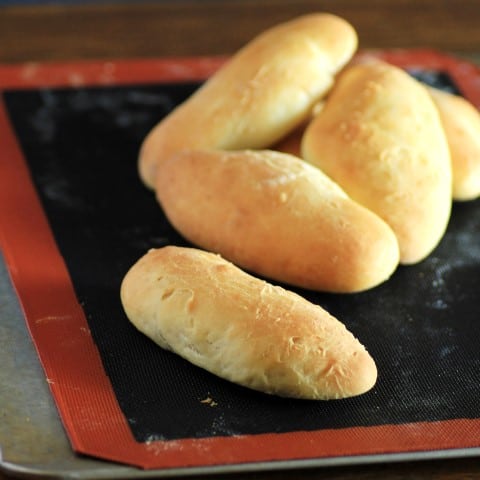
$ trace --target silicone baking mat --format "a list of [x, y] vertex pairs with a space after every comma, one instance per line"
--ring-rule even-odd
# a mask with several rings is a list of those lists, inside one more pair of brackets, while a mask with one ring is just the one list
[[[0, 245], [52, 394], [73, 449], [78, 453], [147, 469], [164, 469], [293, 461], [318, 462], [334, 458], [366, 458], [407, 453], [451, 450], [476, 452], [480, 444], [480, 373], [478, 292], [480, 288], [480, 201], [454, 204], [451, 221], [441, 245], [424, 261], [412, 267], [400, 267], [389, 281], [370, 291], [353, 295], [332, 295], [294, 289], [311, 301], [321, 304], [345, 323], [374, 356], [380, 373], [376, 387], [367, 394], [347, 400], [312, 402], [278, 398], [245, 389], [222, 380], [155, 346], [128, 323], [119, 300], [119, 285], [128, 268], [148, 249], [169, 244], [189, 245], [167, 222], [152, 193], [141, 184], [136, 170], [139, 145], [149, 129], [191, 93], [225, 61], [220, 58], [185, 58], [138, 61], [92, 62], [69, 64], [32, 64], [0, 67], [1, 102], [0, 107]], [[463, 95], [480, 106], [480, 74], [475, 66], [432, 51], [362, 52], [381, 57], [404, 68], [423, 81]]]

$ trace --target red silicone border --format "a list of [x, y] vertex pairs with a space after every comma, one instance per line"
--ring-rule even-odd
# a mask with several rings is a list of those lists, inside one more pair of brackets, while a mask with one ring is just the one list
[[[30, 178], [29, 172], [2, 101], [0, 101], [0, 217], [1, 221], [0, 242], [7, 265], [48, 382], [73, 449], [78, 453], [148, 469], [191, 467], [364, 455], [371, 455], [480, 447], [480, 419], [467, 419], [316, 431], [222, 437], [141, 443], [136, 442], [119, 407], [90, 334], [84, 313], [76, 298], [71, 281]], [[147, 82], [201, 80], [212, 74], [225, 60], [221, 58], [187, 58], [137, 61], [89, 62], [0, 66], [0, 89], [135, 84]], [[419, 66], [447, 71], [471, 101], [480, 107], [479, 68], [436, 52], [399, 50], [388, 52], [365, 52], [360, 55], [374, 55], [403, 67]]]

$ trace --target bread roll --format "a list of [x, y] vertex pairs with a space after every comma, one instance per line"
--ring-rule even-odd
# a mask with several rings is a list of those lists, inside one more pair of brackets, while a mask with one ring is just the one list
[[159, 164], [156, 186], [157, 197], [166, 215], [174, 227], [185, 237], [198, 246], [217, 253], [243, 268], [274, 280], [311, 289], [335, 292], [352, 292], [368, 289], [386, 280], [396, 268], [399, 259], [398, 244], [392, 231], [379, 217], [350, 199], [339, 187], [316, 168], [291, 155], [267, 150], [227, 152], [213, 151], [183, 151]]
[[352, 65], [343, 71], [329, 95], [324, 107], [309, 125], [302, 140], [302, 154], [304, 159], [317, 166], [342, 187], [350, 197], [377, 214], [389, 224], [398, 238], [401, 263], [406, 264], [416, 263], [426, 257], [436, 246], [444, 234], [451, 213], [451, 170], [449, 149], [438, 112], [426, 88], [401, 69], [381, 62]]
[[468, 101], [462, 97], [433, 88], [428, 89], [439, 111], [450, 149], [453, 175], [452, 195], [454, 200], [461, 201], [473, 200], [480, 196], [480, 112]]
[[126, 275], [121, 285], [121, 299], [127, 316], [136, 327], [163, 348], [172, 350], [192, 363], [218, 376], [241, 385], [270, 394], [307, 399], [331, 399], [347, 397], [364, 393], [375, 384], [377, 373], [374, 361], [356, 338], [337, 320], [320, 307], [291, 292], [253, 277], [216, 255], [199, 250], [170, 246], [150, 251], [135, 264]]
[[139, 160], [139, 173], [146, 185], [153, 188], [156, 165], [175, 152], [186, 148], [239, 149], [249, 148], [254, 149], [269, 147], [306, 118], [313, 104], [328, 91], [332, 84], [335, 73], [346, 64], [356, 50], [357, 36], [351, 25], [342, 19], [332, 15], [319, 13], [304, 16], [269, 29], [254, 39], [235, 55], [194, 94], [159, 123], [149, 134], [142, 145]]

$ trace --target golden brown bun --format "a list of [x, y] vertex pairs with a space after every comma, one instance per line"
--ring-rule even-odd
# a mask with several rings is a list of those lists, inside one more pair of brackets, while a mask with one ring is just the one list
[[254, 39], [235, 55], [194, 94], [159, 123], [149, 134], [142, 145], [139, 161], [139, 173], [145, 184], [152, 188], [154, 184], [156, 165], [175, 152], [186, 148], [239, 149], [249, 148], [254, 149], [268, 147], [305, 120], [314, 104], [331, 87], [335, 73], [346, 64], [356, 50], [357, 38], [355, 31], [347, 22], [333, 15], [320, 13], [303, 16], [291, 21], [271, 28]]
[[159, 164], [156, 187], [157, 197], [168, 219], [179, 232], [197, 246], [217, 253], [243, 268], [274, 280], [311, 289], [338, 292], [352, 292], [368, 289], [386, 280], [397, 267], [399, 256], [397, 240], [391, 229], [379, 217], [350, 199], [337, 185], [316, 168], [291, 155], [267, 150], [227, 152], [213, 151], [183, 151]]
[[449, 150], [438, 112], [425, 87], [399, 68], [380, 62], [352, 65], [343, 71], [331, 92], [323, 109], [309, 125], [302, 141], [303, 158], [320, 168], [343, 188], [349, 196], [379, 215], [390, 225], [397, 236], [400, 245], [401, 263], [410, 264], [422, 260], [433, 250], [443, 236], [450, 216], [451, 206], [451, 170]]
[[142, 332], [162, 347], [173, 351], [194, 364], [230, 381], [263, 392], [304, 399], [332, 399], [353, 396], [366, 392], [375, 384], [377, 375], [375, 363], [362, 345], [342, 324], [320, 307], [291, 292], [252, 277], [217, 255], [199, 250], [172, 246], [150, 251], [133, 266], [124, 278], [121, 289], [121, 299], [128, 318]]
[[462, 201], [471, 200], [480, 197], [480, 113], [472, 104], [462, 97], [432, 88], [428, 89], [439, 111], [442, 123], [444, 127], [451, 154], [453, 180], [453, 188], [452, 195], [454, 200]]

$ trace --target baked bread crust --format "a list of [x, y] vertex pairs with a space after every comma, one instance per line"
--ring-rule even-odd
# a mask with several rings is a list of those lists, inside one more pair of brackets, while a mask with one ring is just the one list
[[352, 198], [379, 215], [390, 225], [398, 238], [401, 263], [412, 264], [424, 259], [436, 246], [444, 234], [451, 212], [451, 167], [449, 149], [437, 109], [426, 88], [401, 69], [382, 62], [377, 61], [349, 66], [341, 73], [322, 110], [308, 126], [302, 140], [302, 157], [317, 166], [341, 186]]
[[194, 364], [232, 382], [270, 394], [305, 399], [328, 399], [343, 398], [361, 394], [369, 390], [376, 383], [377, 371], [374, 361], [357, 339], [337, 320], [320, 307], [309, 302], [299, 295], [251, 276], [217, 255], [196, 249], [169, 246], [147, 252], [127, 273], [121, 287], [121, 299], [128, 318], [142, 332], [162, 347], [173, 351]]
[[399, 259], [398, 243], [394, 234], [387, 224], [376, 215], [350, 199], [342, 189], [316, 168], [289, 154], [266, 150], [232, 152], [192, 150], [181, 152], [164, 161], [158, 168], [156, 195], [168, 219], [181, 234], [195, 245], [219, 254], [242, 268], [273, 280], [310, 289], [337, 292], [352, 292], [368, 289], [386, 280], [397, 267]]
[[469, 101], [462, 97], [430, 87], [429, 91], [438, 109], [450, 149], [452, 165], [452, 200], [461, 201], [473, 200], [480, 197], [480, 113]]
[[314, 103], [326, 93], [333, 84], [334, 76], [352, 57], [357, 47], [357, 35], [352, 26], [344, 20], [331, 14], [317, 13], [303, 16], [276, 26], [262, 33], [240, 50], [196, 92], [155, 126], [143, 142], [139, 158], [139, 173], [145, 184], [152, 188], [155, 180], [156, 165], [172, 154], [185, 148], [232, 149], [256, 149], [269, 147], [306, 119]]

